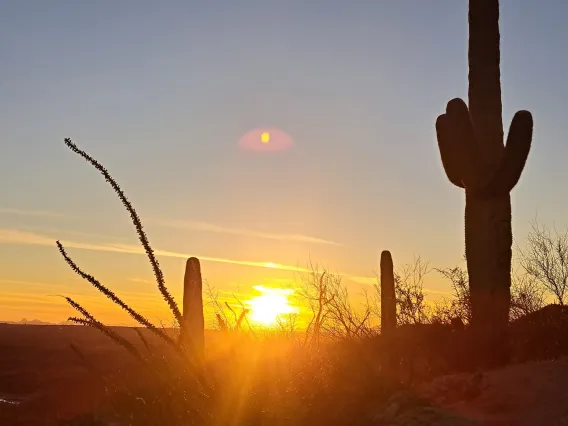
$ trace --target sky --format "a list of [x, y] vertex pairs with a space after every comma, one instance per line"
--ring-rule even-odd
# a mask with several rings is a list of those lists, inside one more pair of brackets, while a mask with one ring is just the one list
[[[185, 256], [200, 256], [207, 283], [226, 294], [254, 294], [253, 286], [289, 286], [311, 259], [341, 274], [353, 288], [371, 286], [381, 250], [389, 249], [399, 267], [419, 255], [440, 269], [462, 263], [464, 193], [447, 181], [439, 157], [433, 124], [450, 98], [467, 96], [467, 0], [342, 1], [338, 0], [137, 1], [3, 0], [0, 7], [0, 320], [38, 319], [59, 322], [73, 313], [59, 295], [73, 296], [106, 321], [121, 322], [126, 317], [70, 270], [58, 253], [54, 241], [60, 238], [75, 261], [153, 319], [167, 320], [167, 308], [152, 282], [152, 271], [140, 249], [127, 213], [101, 175], [64, 145], [67, 136], [109, 168], [138, 211], [162, 265], [172, 294], [180, 301]], [[533, 146], [523, 176], [512, 193], [514, 237], [521, 245], [533, 219], [563, 227], [568, 222], [564, 183], [568, 180], [565, 105], [568, 98], [568, 58], [563, 54], [568, 36], [568, 2], [548, 2], [546, 8], [531, 0], [501, 1], [501, 63], [505, 132], [516, 109], [530, 109], [535, 119]], [[295, 146], [281, 152], [261, 153], [240, 149], [238, 142], [242, 135], [261, 126], [280, 129], [291, 137]], [[449, 287], [433, 272], [426, 285], [429, 294], [443, 294]]]

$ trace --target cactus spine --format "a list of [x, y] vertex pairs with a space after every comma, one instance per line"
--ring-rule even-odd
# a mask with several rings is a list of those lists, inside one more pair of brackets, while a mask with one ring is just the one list
[[187, 259], [184, 278], [183, 307], [183, 319], [180, 331], [180, 341], [182, 346], [190, 351], [191, 354], [197, 358], [202, 358], [204, 353], [204, 320], [202, 290], [202, 280], [199, 260], [194, 257]]
[[469, 0], [469, 107], [460, 99], [453, 99], [447, 104], [446, 113], [439, 116], [436, 122], [437, 139], [443, 167], [450, 182], [465, 190], [465, 247], [472, 303], [472, 325], [478, 329], [505, 328], [508, 322], [510, 300], [512, 240], [510, 192], [519, 180], [530, 150], [533, 125], [532, 115], [527, 111], [520, 111], [516, 113], [510, 126], [506, 146], [503, 142], [502, 108], [500, 78], [499, 0]]
[[396, 327], [396, 303], [393, 262], [391, 254], [389, 251], [382, 251], [380, 259], [380, 274], [381, 296], [381, 333], [386, 336], [392, 334]]

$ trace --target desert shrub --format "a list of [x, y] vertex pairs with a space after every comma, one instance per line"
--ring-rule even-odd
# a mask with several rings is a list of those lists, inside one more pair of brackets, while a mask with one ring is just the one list
[[[431, 322], [438, 323], [449, 323], [453, 320], [457, 319], [464, 324], [469, 324], [471, 321], [471, 303], [469, 289], [469, 283], [467, 271], [461, 267], [457, 266], [456, 267], [437, 270], [443, 277], [450, 281], [452, 293], [452, 298], [444, 298], [435, 305], [431, 314]], [[545, 305], [546, 293], [546, 288], [533, 276], [522, 271], [518, 271], [512, 275], [510, 314], [510, 319], [513, 320], [537, 311]]]
[[536, 219], [532, 223], [532, 228], [527, 237], [526, 247], [524, 249], [518, 248], [518, 256], [521, 264], [527, 275], [541, 284], [547, 289], [548, 293], [554, 296], [558, 304], [563, 305], [566, 301], [568, 286], [568, 227], [562, 233], [555, 229], [553, 233], [545, 226], [538, 223]]
[[418, 256], [413, 262], [405, 265], [401, 269], [395, 273], [395, 293], [397, 309], [397, 325], [424, 324], [429, 322], [429, 318], [428, 307], [426, 303], [423, 287], [424, 278], [430, 271], [428, 262], [424, 261]]
[[437, 270], [443, 277], [450, 281], [450, 286], [452, 294], [452, 299], [445, 298], [440, 301], [435, 306], [432, 318], [432, 322], [449, 323], [453, 320], [458, 319], [464, 324], [469, 324], [471, 321], [471, 301], [469, 289], [469, 284], [467, 271], [461, 267], [457, 266], [456, 267]]
[[211, 329], [216, 329], [223, 332], [239, 332], [245, 330], [250, 331], [252, 328], [249, 321], [248, 315], [250, 311], [237, 296], [233, 294], [232, 297], [235, 307], [230, 305], [234, 304], [227, 301], [223, 302], [220, 300], [219, 291], [207, 283], [204, 287], [204, 292], [206, 296], [206, 304], [212, 307], [214, 318], [211, 325]]
[[546, 296], [546, 288], [530, 274], [514, 274], [512, 278], [511, 296], [510, 319], [513, 321], [538, 311], [545, 306]]
[[322, 338], [349, 338], [369, 336], [377, 332], [376, 327], [373, 326], [373, 320], [376, 312], [370, 299], [365, 295], [364, 302], [358, 307], [351, 302], [347, 286], [343, 283], [340, 275], [325, 270], [321, 270], [317, 264], [309, 263], [309, 271], [301, 276], [298, 293], [299, 301], [308, 308], [310, 317], [305, 333], [305, 342], [317, 344]]
[[519, 318], [512, 322], [511, 327], [511, 333], [514, 357], [515, 361], [520, 361], [554, 359], [568, 355], [568, 335], [566, 331], [568, 328], [568, 307], [557, 304], [550, 304]]

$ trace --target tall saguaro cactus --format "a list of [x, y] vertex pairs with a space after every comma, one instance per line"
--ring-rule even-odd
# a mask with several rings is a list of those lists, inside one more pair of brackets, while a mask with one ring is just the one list
[[396, 303], [393, 262], [391, 254], [388, 250], [381, 253], [380, 264], [380, 274], [381, 296], [381, 333], [386, 336], [392, 334], [396, 327]]
[[180, 335], [180, 341], [183, 346], [191, 351], [192, 355], [202, 358], [204, 350], [204, 319], [203, 308], [202, 285], [202, 280], [199, 260], [194, 257], [187, 259], [184, 278], [183, 307], [183, 314]]
[[472, 305], [472, 326], [482, 329], [501, 329], [507, 326], [510, 302], [512, 239], [510, 192], [518, 182], [528, 156], [532, 140], [533, 122], [531, 114], [527, 111], [520, 111], [515, 114], [509, 129], [506, 146], [503, 142], [502, 108], [500, 78], [499, 0], [469, 0], [469, 109], [462, 99], [453, 99], [447, 104], [446, 113], [439, 116], [436, 123], [437, 136], [442, 163], [447, 176], [451, 183], [465, 190], [465, 246]]

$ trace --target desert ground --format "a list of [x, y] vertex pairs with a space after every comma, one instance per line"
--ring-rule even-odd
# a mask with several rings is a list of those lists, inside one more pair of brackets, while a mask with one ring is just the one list
[[[119, 378], [131, 377], [137, 371], [129, 354], [100, 332], [86, 327], [62, 325], [15, 325], [1, 324], [0, 332], [0, 425], [77, 425], [92, 424], [85, 419], [105, 401], [105, 387], [101, 380], [101, 376]], [[410, 391], [400, 391], [385, 400], [367, 403], [367, 411], [350, 424], [409, 425], [443, 424], [452, 425], [553, 425], [568, 424], [568, 388], [564, 385], [568, 380], [568, 360], [561, 358], [553, 361], [534, 361], [515, 364], [493, 371], [447, 375], [421, 384]], [[135, 339], [135, 331], [126, 328], [120, 330], [122, 335]], [[70, 348], [72, 344], [88, 359], [88, 367], [77, 353]]]
[[4, 401], [0, 405], [0, 425], [52, 425], [64, 420], [71, 419], [91, 410], [105, 397], [104, 387], [93, 372], [89, 371], [70, 347], [71, 343], [82, 349], [92, 363], [103, 373], [123, 371], [128, 368], [130, 360], [123, 350], [98, 331], [84, 327], [51, 325], [16, 325], [0, 324], [0, 396]]

